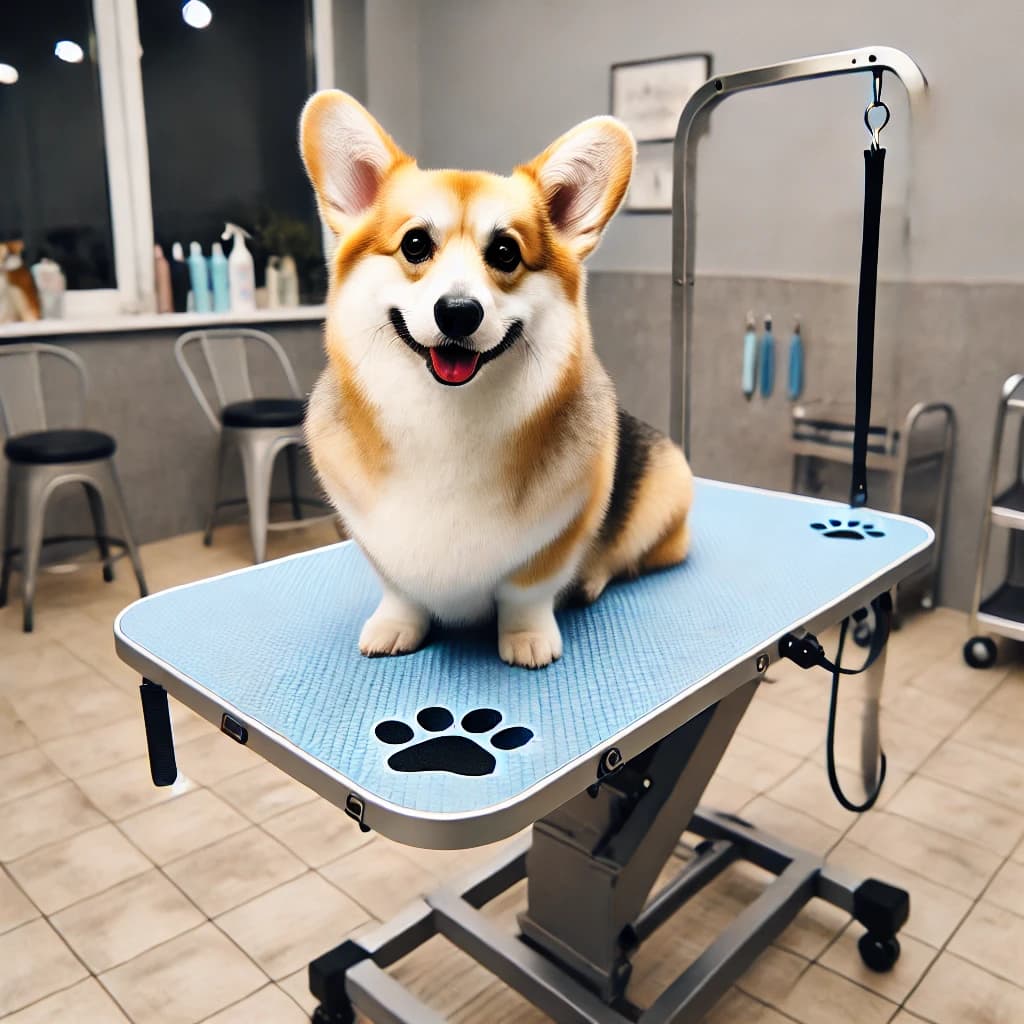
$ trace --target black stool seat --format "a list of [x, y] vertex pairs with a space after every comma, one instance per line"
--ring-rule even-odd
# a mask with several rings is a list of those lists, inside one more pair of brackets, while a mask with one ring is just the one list
[[301, 424], [305, 411], [305, 403], [303, 399], [289, 398], [263, 398], [227, 404], [221, 411], [221, 419], [224, 426], [235, 427], [272, 427], [295, 426]]
[[85, 429], [56, 429], [19, 434], [11, 437], [5, 442], [4, 451], [9, 461], [26, 464], [52, 464], [82, 462], [111, 457], [116, 451], [116, 443], [114, 438], [102, 432]]

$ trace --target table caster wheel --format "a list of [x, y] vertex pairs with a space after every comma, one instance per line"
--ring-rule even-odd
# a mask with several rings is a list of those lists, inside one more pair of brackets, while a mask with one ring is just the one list
[[102, 572], [103, 578], [105, 582], [110, 583], [115, 579], [113, 569], [110, 565], [105, 565]]
[[989, 668], [995, 663], [997, 651], [994, 641], [988, 637], [976, 636], [968, 640], [963, 649], [963, 655], [966, 663], [972, 668], [981, 669]]
[[899, 958], [901, 950], [900, 943], [896, 937], [880, 938], [867, 931], [858, 941], [858, 949], [864, 963], [870, 970], [880, 973], [885, 973], [890, 971]]

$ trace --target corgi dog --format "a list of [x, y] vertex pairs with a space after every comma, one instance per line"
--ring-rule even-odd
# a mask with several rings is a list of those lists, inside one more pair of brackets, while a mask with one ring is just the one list
[[508, 177], [482, 172], [420, 169], [354, 98], [333, 89], [312, 95], [301, 116], [300, 148], [324, 222], [338, 241], [331, 258], [325, 336], [328, 362], [309, 399], [305, 431], [315, 468], [332, 503], [379, 576], [384, 596], [362, 629], [358, 647], [368, 657], [413, 652], [425, 642], [431, 623], [469, 624], [497, 616], [499, 656], [510, 664], [538, 669], [561, 657], [563, 644], [554, 609], [573, 594], [594, 602], [611, 580], [677, 564], [686, 556], [693, 476], [679, 447], [617, 406], [614, 386], [595, 354], [586, 305], [584, 263], [624, 198], [634, 165], [635, 143], [627, 128], [610, 116], [582, 122]]

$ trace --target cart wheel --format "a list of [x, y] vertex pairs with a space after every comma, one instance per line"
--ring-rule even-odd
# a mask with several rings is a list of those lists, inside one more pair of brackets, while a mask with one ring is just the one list
[[873, 638], [873, 631], [869, 622], [866, 620], [855, 625], [852, 635], [854, 641], [859, 647], [866, 648], [870, 646]]
[[934, 598], [932, 594], [928, 593], [921, 598], [921, 607], [926, 610], [932, 610], [934, 607]]
[[103, 567], [102, 574], [104, 581], [108, 583], [113, 581], [115, 577], [112, 566], [105, 564]]
[[354, 1012], [349, 1008], [332, 1012], [321, 1005], [315, 1009], [311, 1018], [312, 1024], [354, 1024], [355, 1019]]
[[997, 651], [994, 641], [990, 637], [976, 636], [968, 640], [963, 649], [964, 659], [970, 667], [978, 669], [985, 669], [990, 667], [995, 663]]
[[899, 958], [901, 949], [898, 939], [894, 936], [887, 938], [880, 938], [867, 931], [858, 941], [858, 949], [864, 963], [869, 969], [878, 973], [885, 973], [891, 970]]

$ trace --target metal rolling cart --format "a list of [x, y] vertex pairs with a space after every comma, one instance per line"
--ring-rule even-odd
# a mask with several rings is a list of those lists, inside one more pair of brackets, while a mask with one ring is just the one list
[[[931, 609], [937, 600], [953, 456], [956, 437], [956, 419], [952, 406], [944, 402], [918, 402], [908, 411], [901, 424], [890, 415], [870, 427], [867, 460], [868, 470], [886, 475], [887, 509], [897, 514], [903, 514], [907, 503], [908, 478], [922, 485], [931, 476], [933, 496], [928, 520], [935, 531], [936, 541], [929, 564], [914, 579], [905, 581], [899, 589], [921, 589], [921, 607]], [[853, 419], [844, 407], [824, 401], [801, 401], [793, 407], [790, 447], [793, 463], [792, 491], [800, 494], [809, 486], [814, 491], [815, 473], [821, 461], [850, 465], [852, 459]], [[854, 638], [863, 643], [868, 638], [859, 626]]]
[[[811, 898], [841, 907], [864, 927], [859, 952], [870, 968], [887, 970], [900, 954], [897, 933], [909, 914], [908, 893], [877, 880], [857, 878], [732, 816], [699, 806], [700, 799], [770, 663], [812, 645], [811, 632], [828, 627], [869, 602], [884, 610], [888, 589], [927, 563], [935, 535], [924, 524], [885, 512], [700, 479], [695, 486], [692, 551], [684, 565], [611, 587], [591, 608], [562, 610], [563, 658], [538, 673], [500, 662], [491, 632], [438, 633], [416, 654], [390, 659], [361, 658], [355, 637], [378, 597], [378, 579], [355, 544], [343, 543], [167, 591], [129, 606], [114, 624], [118, 654], [140, 672], [153, 782], [169, 786], [178, 775], [166, 702], [168, 693], [347, 812], [358, 826], [421, 848], [468, 848], [504, 838], [533, 823], [532, 836], [513, 845], [489, 869], [411, 903], [390, 923], [324, 954], [309, 966], [319, 1024], [351, 1024], [357, 1009], [379, 1023], [434, 1024], [441, 1019], [385, 970], [439, 932], [555, 1020], [576, 1024], [697, 1023]], [[674, 434], [688, 441], [688, 370], [693, 278], [693, 142], [709, 109], [730, 94], [775, 84], [866, 71], [893, 73], [915, 98], [926, 88], [920, 69], [905, 53], [884, 46], [818, 56], [716, 78], [697, 91], [682, 114], [676, 141], [673, 367]], [[678, 908], [737, 860], [751, 860], [776, 878], [645, 1010], [629, 1002], [632, 953]], [[505, 932], [479, 909], [524, 877], [528, 900], [516, 933]], [[680, 874], [652, 896], [652, 886], [686, 829], [703, 839]], [[878, 761], [877, 734], [864, 747], [864, 785], [872, 787]], [[876, 690], [884, 670], [885, 650], [880, 644], [870, 671]]]
[[[969, 626], [969, 638], [963, 648], [964, 660], [973, 668], [987, 668], [995, 663], [997, 652], [996, 644], [988, 633], [1024, 642], [1024, 508], [1024, 415], [1017, 426], [1017, 447], [1012, 485], [997, 494], [1001, 455], [1008, 415], [1024, 413], [1024, 373], [1007, 377], [1003, 385], [995, 423], [989, 478], [982, 518], [978, 559]], [[1006, 575], [995, 591], [983, 599], [984, 578], [994, 525], [1010, 530]]]

